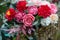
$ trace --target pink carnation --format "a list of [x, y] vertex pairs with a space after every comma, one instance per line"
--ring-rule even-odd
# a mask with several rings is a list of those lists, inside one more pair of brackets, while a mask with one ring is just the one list
[[38, 10], [36, 6], [29, 6], [28, 9], [28, 13], [34, 15], [36, 15]]
[[23, 22], [25, 26], [31, 26], [33, 22], [35, 19], [35, 17], [31, 14], [26, 14], [23, 18]]
[[25, 14], [26, 13], [18, 12], [17, 12], [15, 16], [16, 21], [19, 22], [23, 19], [22, 18]]
[[55, 4], [51, 4], [51, 13], [56, 13], [57, 12], [57, 8]]

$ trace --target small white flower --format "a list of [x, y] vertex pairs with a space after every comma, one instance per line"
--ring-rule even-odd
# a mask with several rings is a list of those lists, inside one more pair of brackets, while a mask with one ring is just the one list
[[31, 1], [26, 1], [29, 3], [25, 6], [33, 6], [35, 4]]
[[39, 5], [39, 6], [42, 5], [46, 5], [50, 6], [50, 2], [46, 1], [41, 1]]
[[56, 14], [52, 14], [50, 15], [51, 23], [57, 23], [58, 19], [58, 15]]
[[35, 5], [38, 6], [41, 1], [42, 0], [28, 0], [30, 1], [26, 0], [28, 2], [27, 6], [31, 6]]
[[11, 0], [11, 3], [14, 4], [20, 0]]
[[50, 18], [48, 16], [47, 18], [41, 19], [41, 25], [44, 26], [48, 26], [51, 22]]

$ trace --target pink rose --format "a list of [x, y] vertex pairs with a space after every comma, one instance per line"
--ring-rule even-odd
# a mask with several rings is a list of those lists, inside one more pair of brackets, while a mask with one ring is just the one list
[[23, 18], [23, 22], [25, 26], [31, 26], [33, 22], [35, 19], [35, 17], [31, 14], [26, 14]]
[[35, 6], [29, 6], [28, 9], [28, 13], [34, 15], [36, 15], [38, 11], [37, 7]]
[[51, 13], [56, 13], [57, 11], [57, 6], [54, 4], [50, 4], [51, 6]]
[[25, 14], [26, 13], [18, 12], [17, 12], [15, 16], [16, 21], [19, 22], [23, 19], [22, 18]]

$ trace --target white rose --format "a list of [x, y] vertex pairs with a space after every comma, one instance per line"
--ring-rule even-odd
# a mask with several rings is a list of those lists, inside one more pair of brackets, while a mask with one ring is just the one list
[[20, 0], [11, 0], [11, 3], [14, 4]]
[[51, 23], [57, 23], [58, 21], [58, 15], [56, 14], [52, 14], [50, 15]]
[[36, 5], [38, 6], [41, 1], [42, 0], [25, 0], [28, 2], [27, 6], [31, 6]]
[[50, 18], [48, 16], [47, 18], [41, 19], [41, 25], [44, 26], [48, 26], [51, 22]]
[[46, 1], [42, 1], [39, 3], [39, 7], [41, 5], [48, 5], [50, 8], [50, 2]]

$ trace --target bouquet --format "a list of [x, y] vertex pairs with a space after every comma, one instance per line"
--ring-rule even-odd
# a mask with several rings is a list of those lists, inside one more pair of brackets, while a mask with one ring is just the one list
[[[38, 28], [45, 27], [49, 26], [50, 24], [56, 24], [58, 22], [58, 15], [56, 14], [58, 10], [57, 6], [56, 5], [45, 0], [45, 1], [42, 1], [42, 0], [30, 0], [29, 2], [28, 0], [20, 0], [15, 3], [15, 8], [13, 7], [11, 7], [6, 12], [5, 14], [6, 23], [8, 23], [8, 25], [12, 25], [11, 28], [8, 29], [7, 31], [9, 31], [8, 34], [10, 34], [10, 37], [13, 34], [17, 33], [16, 35], [19, 36], [19, 35], [17, 35], [17, 34], [22, 33], [26, 36], [27, 35], [31, 36], [32, 34], [35, 33]], [[32, 39], [32, 38], [29, 38], [29, 39]], [[9, 24], [9, 23], [11, 23]], [[14, 2], [13, 2], [14, 3]], [[10, 27], [10, 26], [9, 27]], [[17, 37], [18, 38], [18, 37]], [[17, 39], [18, 40], [18, 39]]]

